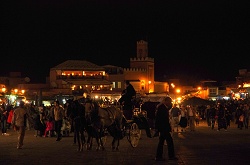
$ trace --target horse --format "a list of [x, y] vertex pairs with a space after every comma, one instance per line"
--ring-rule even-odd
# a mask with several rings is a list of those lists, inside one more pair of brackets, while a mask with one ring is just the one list
[[78, 146], [78, 151], [83, 151], [84, 145], [86, 142], [85, 136], [84, 133], [86, 126], [85, 112], [85, 108], [78, 100], [74, 100], [74, 101], [69, 102], [69, 105], [67, 109], [67, 115], [72, 121], [74, 133], [74, 144], [77, 140]]
[[94, 105], [93, 104], [91, 99], [86, 97], [84, 105], [85, 107], [85, 111], [86, 125], [85, 130], [87, 134], [87, 142], [86, 146], [87, 150], [92, 150], [93, 138], [95, 138], [97, 143], [97, 147], [96, 150], [100, 150], [100, 149], [104, 150], [102, 141], [99, 140], [101, 139], [100, 134], [98, 128], [95, 121], [97, 120], [98, 116], [97, 111], [93, 110]]
[[[106, 129], [113, 138], [112, 143], [112, 150], [119, 150], [119, 141], [122, 137], [123, 114], [121, 110], [118, 108], [114, 106], [105, 107], [101, 107], [95, 102], [93, 102], [90, 107], [91, 109], [90, 115], [91, 121], [90, 120], [92, 132], [92, 137], [96, 138], [96, 141], [98, 145], [98, 149], [100, 149], [105, 150], [102, 139], [104, 135]], [[116, 141], [117, 143], [116, 147], [115, 145]], [[87, 143], [89, 143], [88, 140]]]

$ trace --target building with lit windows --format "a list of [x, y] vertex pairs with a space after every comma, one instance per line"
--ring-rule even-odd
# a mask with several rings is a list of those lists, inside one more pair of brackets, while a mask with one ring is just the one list
[[157, 95], [166, 96], [169, 91], [169, 86], [167, 82], [156, 82], [154, 78], [154, 58], [148, 57], [148, 42], [141, 40], [137, 42], [137, 54], [135, 58], [130, 58], [130, 68], [124, 68], [117, 66], [109, 65], [99, 66], [86, 60], [68, 60], [51, 68], [50, 69], [49, 77], [46, 80], [46, 84], [31, 84], [28, 77], [22, 79], [21, 75], [11, 76], [0, 82], [7, 82], [8, 85], [7, 90], [9, 91], [14, 89], [18, 89], [18, 92], [25, 91], [26, 99], [34, 102], [39, 105], [44, 104], [44, 101], [49, 101], [55, 99], [65, 100], [62, 103], [68, 98], [74, 98], [87, 97], [89, 94], [92, 98], [103, 99], [114, 101], [120, 98], [122, 91], [125, 87], [125, 81], [129, 80], [136, 90], [138, 95], [142, 96]]
[[250, 86], [250, 72], [246, 69], [241, 69], [239, 70], [239, 74], [236, 78], [237, 90], [238, 88], [238, 90], [234, 92], [235, 97], [240, 98], [249, 98]]
[[130, 68], [123, 68], [115, 66], [110, 65], [100, 66], [87, 61], [77, 60], [69, 60], [62, 63], [50, 69], [50, 88], [53, 89], [54, 93], [64, 93], [62, 94], [70, 93], [75, 96], [83, 97], [89, 94], [93, 97], [97, 98], [101, 97], [106, 98], [113, 98], [118, 99], [122, 91], [125, 87], [125, 80], [129, 80], [134, 87], [137, 92], [142, 96], [150, 93], [159, 92], [168, 92], [168, 82], [155, 82], [154, 77], [154, 59], [149, 57], [148, 56], [148, 43], [142, 40], [137, 42], [137, 58], [130, 58]]

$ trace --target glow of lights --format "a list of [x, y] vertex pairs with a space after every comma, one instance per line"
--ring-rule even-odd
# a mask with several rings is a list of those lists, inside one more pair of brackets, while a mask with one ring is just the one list
[[250, 87], [250, 84], [246, 83], [244, 85], [243, 83], [243, 88], [245, 88]]
[[62, 99], [63, 104], [67, 103], [66, 102], [66, 99], [64, 99], [66, 98]]
[[224, 96], [223, 99], [225, 100], [229, 100], [231, 98], [227, 96]]
[[16, 100], [16, 96], [14, 95], [10, 95], [9, 98], [10, 101], [13, 102]]
[[171, 87], [174, 88], [175, 88], [175, 86], [172, 82], [171, 84]]
[[175, 98], [177, 99], [173, 99], [173, 103], [179, 103], [179, 105], [182, 101], [182, 98], [180, 97]]
[[2, 88], [2, 92], [6, 92], [6, 88]]
[[51, 105], [50, 101], [43, 101], [41, 102], [45, 105], [43, 106], [51, 106]]

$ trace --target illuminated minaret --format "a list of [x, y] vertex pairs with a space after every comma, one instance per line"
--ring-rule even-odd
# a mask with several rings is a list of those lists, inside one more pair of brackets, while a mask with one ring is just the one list
[[137, 58], [144, 58], [148, 57], [148, 43], [146, 41], [142, 40], [138, 41], [137, 42]]
[[133, 69], [143, 69], [145, 70], [144, 74], [139, 73], [139, 72], [134, 74], [134, 76], [136, 77], [132, 78], [131, 73], [130, 76], [128, 79], [139, 79], [141, 82], [141, 89], [148, 93], [154, 91], [154, 58], [152, 58], [148, 57], [148, 44], [146, 41], [142, 40], [139, 41], [137, 41], [137, 54], [136, 58], [130, 58], [130, 68]]

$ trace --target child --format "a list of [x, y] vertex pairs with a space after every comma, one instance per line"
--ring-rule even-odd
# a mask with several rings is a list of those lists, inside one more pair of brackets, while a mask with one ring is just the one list
[[47, 133], [49, 132], [49, 136], [53, 135], [52, 134], [53, 129], [54, 131], [54, 123], [52, 118], [51, 116], [47, 122], [46, 120], [46, 128], [44, 133], [44, 137], [47, 137]]

